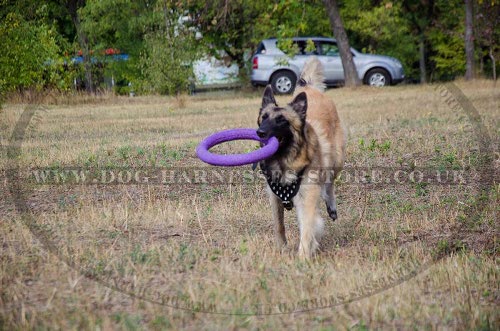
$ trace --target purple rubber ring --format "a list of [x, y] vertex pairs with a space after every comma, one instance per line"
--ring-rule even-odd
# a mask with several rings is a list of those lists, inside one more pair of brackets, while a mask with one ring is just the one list
[[[207, 137], [197, 146], [196, 151], [197, 156], [203, 161], [209, 164], [219, 166], [239, 166], [241, 165], [250, 164], [264, 160], [272, 156], [279, 149], [279, 141], [274, 137], [264, 140], [258, 137], [255, 129], [238, 128], [240, 129], [232, 129], [218, 132]], [[252, 152], [244, 154], [223, 155], [210, 153], [209, 149], [221, 143], [234, 140], [257, 140], [265, 145], [261, 148]]]

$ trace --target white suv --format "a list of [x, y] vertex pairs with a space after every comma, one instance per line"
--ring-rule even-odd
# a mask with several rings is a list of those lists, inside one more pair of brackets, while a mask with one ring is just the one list
[[[264, 40], [259, 44], [257, 50], [252, 59], [252, 70], [251, 81], [254, 86], [271, 84], [276, 94], [287, 94], [293, 92], [297, 80], [303, 67], [309, 56], [316, 56], [323, 64], [325, 76], [325, 85], [330, 86], [342, 85], [344, 81], [344, 72], [336, 41], [335, 39], [323, 37], [299, 37], [291, 39], [299, 51], [293, 58], [288, 58], [285, 53], [277, 47], [277, 39], [273, 38]], [[384, 86], [401, 82], [405, 77], [401, 62], [393, 57], [361, 53], [351, 48], [355, 65], [360, 78], [365, 84], [373, 86]], [[314, 47], [310, 47], [312, 41]]]

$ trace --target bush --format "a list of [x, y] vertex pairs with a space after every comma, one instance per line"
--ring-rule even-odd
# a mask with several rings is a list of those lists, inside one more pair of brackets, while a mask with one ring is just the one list
[[142, 76], [142, 78], [138, 85], [140, 91], [145, 93], [176, 94], [183, 92], [187, 92], [194, 75], [192, 65], [198, 54], [194, 37], [189, 30], [184, 33], [180, 32], [170, 35], [162, 31], [153, 33], [146, 36], [145, 45], [145, 50], [139, 60], [139, 66]]
[[0, 24], [0, 45], [2, 45], [2, 50], [0, 53], [0, 97], [4, 97], [7, 92], [15, 90], [32, 89], [40, 90], [47, 86], [62, 88], [68, 87], [71, 82], [66, 77], [63, 60], [58, 56], [59, 48], [56, 41], [56, 32], [47, 26], [42, 24], [36, 26], [23, 20], [18, 14], [9, 13], [6, 17]]

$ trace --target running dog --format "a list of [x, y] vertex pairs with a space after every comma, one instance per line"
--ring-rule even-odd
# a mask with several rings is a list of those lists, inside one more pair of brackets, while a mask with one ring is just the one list
[[318, 203], [321, 197], [325, 202], [328, 214], [334, 221], [337, 217], [337, 211], [334, 187], [334, 180], [342, 169], [345, 158], [345, 135], [335, 106], [331, 99], [324, 95], [324, 77], [322, 65], [316, 57], [307, 62], [299, 79], [292, 102], [280, 108], [276, 102], [270, 84], [266, 87], [262, 101], [262, 106], [259, 112], [257, 135], [264, 139], [274, 136], [280, 141], [279, 149], [271, 158], [260, 162], [261, 169], [268, 182], [267, 187], [273, 216], [276, 241], [279, 248], [283, 248], [286, 244], [284, 221], [284, 208], [291, 210], [295, 205], [300, 232], [299, 257], [312, 258], [319, 246], [319, 241], [323, 233], [324, 221], [320, 215]]

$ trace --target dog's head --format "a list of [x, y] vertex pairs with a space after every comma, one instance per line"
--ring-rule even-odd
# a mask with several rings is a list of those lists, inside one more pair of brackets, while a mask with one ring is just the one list
[[262, 106], [260, 110], [257, 123], [259, 127], [256, 134], [261, 138], [266, 139], [275, 136], [279, 141], [281, 146], [289, 144], [297, 134], [302, 134], [305, 123], [307, 108], [307, 95], [303, 92], [297, 95], [292, 102], [284, 107], [278, 106], [273, 94], [271, 86], [269, 84], [265, 90], [262, 101]]

